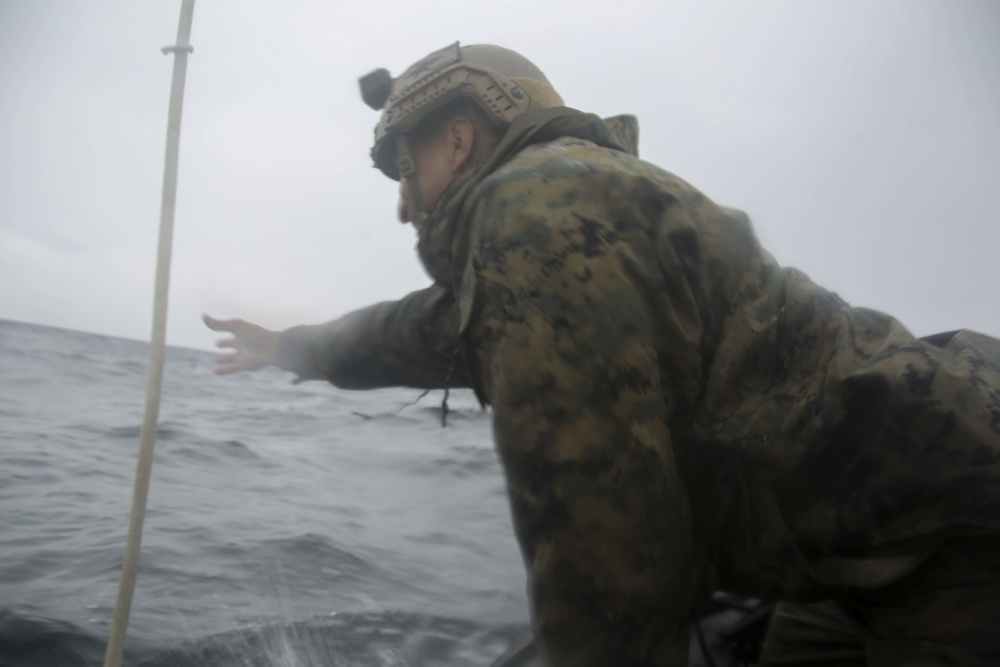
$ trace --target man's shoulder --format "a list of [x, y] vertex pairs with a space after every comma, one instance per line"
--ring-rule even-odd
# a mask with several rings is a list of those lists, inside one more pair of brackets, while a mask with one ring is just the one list
[[566, 137], [550, 142], [528, 146], [503, 165], [481, 180], [474, 190], [469, 202], [477, 215], [477, 224], [504, 225], [515, 223], [518, 217], [546, 221], [551, 226], [576, 215], [608, 215], [613, 209], [626, 208], [641, 204], [641, 198], [664, 199], [697, 191], [682, 180], [657, 166], [624, 152], [600, 146], [582, 139]]
[[658, 166], [625, 152], [603, 147], [582, 139], [566, 137], [551, 142], [529, 146], [481, 181], [472, 193], [470, 210], [475, 212], [474, 226], [502, 233], [539, 233], [539, 226], [551, 229], [566, 225], [576, 226], [581, 218], [613, 225], [641, 228], [646, 233], [671, 232], [682, 228], [690, 231], [739, 236], [743, 242], [752, 234], [752, 227], [743, 212], [718, 206], [688, 182]]
[[662, 169], [625, 152], [601, 146], [581, 138], [565, 137], [549, 142], [531, 145], [525, 148], [483, 180], [479, 187], [484, 191], [495, 191], [515, 184], [524, 185], [531, 184], [535, 186], [549, 184], [565, 185], [567, 181], [631, 175], [641, 175], [660, 180], [668, 180], [677, 178]]

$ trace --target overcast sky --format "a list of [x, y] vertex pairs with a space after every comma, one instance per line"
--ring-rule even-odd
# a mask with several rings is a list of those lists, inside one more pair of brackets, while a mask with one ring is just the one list
[[[324, 321], [374, 301], [395, 298], [428, 283], [413, 251], [414, 232], [395, 221], [396, 185], [370, 166], [368, 152], [376, 115], [359, 100], [356, 77], [382, 65], [397, 73], [426, 53], [452, 43], [497, 43], [520, 51], [543, 69], [570, 106], [605, 115], [633, 112], [641, 121], [640, 155], [693, 183], [715, 201], [748, 211], [764, 244], [783, 264], [796, 266], [853, 303], [893, 313], [918, 335], [966, 326], [1000, 337], [1000, 201], [1000, 3], [995, 0], [868, 0], [723, 2], [605, 1], [334, 2], [329, 0], [200, 0], [195, 9], [183, 123], [168, 341], [206, 349], [217, 335], [201, 327], [199, 313], [250, 319], [275, 328]], [[0, 18], [0, 317], [140, 339], [149, 339], [171, 60], [158, 49], [174, 42], [181, 0], [2, 0]]]

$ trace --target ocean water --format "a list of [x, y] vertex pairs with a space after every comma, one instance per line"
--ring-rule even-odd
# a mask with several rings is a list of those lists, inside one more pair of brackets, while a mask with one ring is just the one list
[[[276, 370], [226, 377], [213, 376], [212, 353], [182, 349], [168, 350], [155, 461], [124, 665], [143, 667], [386, 667], [485, 666], [530, 636], [521, 560], [512, 532], [502, 472], [492, 446], [489, 417], [470, 392], [452, 391], [446, 428], [441, 426], [441, 391], [423, 397], [416, 390], [343, 391], [319, 382], [291, 385], [291, 376]], [[0, 319], [0, 667], [80, 667], [102, 665], [116, 597], [144, 408], [148, 344]], [[758, 645], [766, 621], [734, 634], [741, 622], [767, 611], [757, 602], [716, 595], [716, 610], [692, 627], [690, 666], [734, 666], [741, 647]]]
[[[276, 370], [225, 378], [213, 376], [211, 353], [170, 348], [166, 363], [163, 401], [141, 561], [127, 641], [125, 664], [147, 666], [489, 665], [505, 649], [529, 635], [521, 561], [511, 529], [503, 479], [490, 436], [490, 418], [468, 392], [452, 392], [447, 427], [442, 429], [439, 391], [413, 404], [421, 392], [401, 389], [349, 393], [322, 383], [290, 384], [291, 376]], [[148, 346], [138, 342], [0, 320], [0, 666], [9, 667], [100, 665], [110, 626], [123, 552], [144, 401]]]

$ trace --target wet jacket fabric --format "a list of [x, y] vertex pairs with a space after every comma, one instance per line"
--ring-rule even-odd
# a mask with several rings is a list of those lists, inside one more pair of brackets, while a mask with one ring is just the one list
[[780, 267], [760, 246], [745, 214], [715, 204], [683, 180], [641, 160], [596, 117], [561, 108], [519, 116], [498, 148], [451, 184], [420, 233], [418, 251], [435, 284], [398, 301], [379, 304], [328, 324], [286, 331], [279, 352], [282, 366], [306, 378], [322, 378], [348, 388], [471, 386], [493, 411], [496, 446], [507, 477], [514, 523], [528, 575], [533, 624], [542, 653], [552, 665], [685, 665], [688, 622], [703, 592], [718, 588], [777, 599], [816, 600], [847, 590], [877, 588], [905, 576], [946, 539], [998, 532], [1000, 518], [1000, 342], [967, 330], [919, 341], [890, 316], [848, 305], [795, 270]]

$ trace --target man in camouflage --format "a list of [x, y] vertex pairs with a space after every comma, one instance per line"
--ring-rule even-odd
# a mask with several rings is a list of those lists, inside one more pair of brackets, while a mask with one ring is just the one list
[[1000, 342], [966, 330], [919, 341], [888, 315], [851, 307], [795, 270], [780, 267], [760, 246], [745, 214], [718, 206], [684, 181], [636, 157], [636, 122], [630, 117], [607, 120], [566, 108], [540, 71], [520, 56], [498, 47], [456, 45], [427, 57], [394, 81], [384, 71], [365, 79], [365, 100], [384, 109], [373, 152], [377, 167], [402, 182], [400, 214], [419, 228], [418, 253], [435, 284], [395, 302], [377, 304], [327, 324], [272, 333], [245, 322], [205, 319], [210, 326], [236, 335], [219, 343], [233, 350], [219, 358], [223, 375], [274, 363], [305, 378], [324, 379], [344, 388], [469, 386], [493, 410], [496, 447], [506, 473], [515, 528], [527, 571], [535, 637], [545, 665], [686, 665], [689, 621], [712, 589], [793, 602], [778, 608], [760, 661], [765, 664], [980, 665], [1000, 663]]

